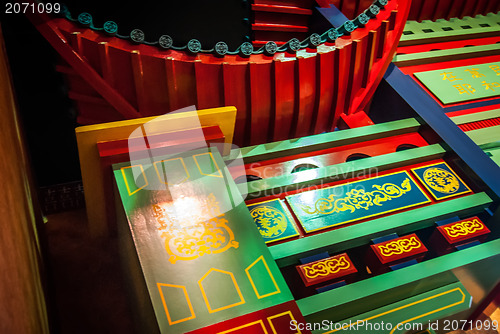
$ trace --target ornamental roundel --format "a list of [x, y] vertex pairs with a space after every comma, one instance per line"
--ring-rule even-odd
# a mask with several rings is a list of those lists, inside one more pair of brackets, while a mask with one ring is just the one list
[[159, 39], [159, 44], [162, 48], [167, 49], [171, 48], [173, 44], [173, 39], [168, 35], [162, 35]]
[[103, 26], [104, 31], [109, 34], [113, 34], [117, 33], [118, 29], [118, 26], [116, 22], [112, 21], [106, 21]]
[[228, 45], [224, 42], [221, 41], [215, 44], [214, 50], [218, 55], [223, 56], [227, 54], [228, 50]]
[[368, 23], [369, 21], [369, 17], [365, 13], [362, 13], [358, 16], [358, 20], [360, 24], [364, 25]]
[[267, 54], [272, 55], [276, 53], [277, 51], [277, 44], [271, 40], [264, 45], [264, 49]]
[[380, 11], [380, 6], [379, 8], [376, 4], [372, 4], [369, 8], [370, 13], [373, 15], [378, 15]]
[[316, 46], [320, 45], [321, 43], [321, 38], [319, 34], [315, 33], [313, 33], [310, 37], [310, 41], [311, 45]]
[[331, 41], [332, 41], [336, 40], [339, 36], [339, 34], [335, 28], [332, 28], [328, 30], [327, 35], [328, 39]]
[[289, 42], [289, 49], [292, 51], [298, 51], [300, 48], [300, 41], [296, 38], [292, 38]]
[[254, 49], [252, 44], [249, 42], [245, 42], [241, 44], [240, 49], [240, 53], [244, 56], [250, 56], [253, 52]]
[[440, 168], [434, 167], [426, 170], [423, 175], [424, 182], [431, 188], [436, 191], [447, 194], [451, 194], [456, 192], [460, 188], [460, 183], [457, 177], [448, 171]]
[[201, 43], [196, 39], [191, 39], [188, 43], [187, 47], [189, 51], [193, 53], [197, 53], [201, 51]]
[[78, 18], [78, 22], [85, 25], [88, 25], [92, 23], [92, 16], [88, 13], [84, 12], [84, 13], [79, 14]]
[[349, 33], [355, 30], [356, 27], [355, 26], [353, 22], [351, 21], [346, 21], [343, 26], [344, 26], [344, 29]]
[[263, 236], [267, 238], [274, 238], [279, 236], [283, 234], [287, 228], [287, 220], [284, 214], [278, 210], [272, 207], [268, 206], [258, 206], [251, 210], [250, 213], [253, 219], [254, 219], [261, 234]]
[[143, 31], [139, 29], [135, 29], [131, 31], [130, 36], [131, 40], [136, 43], [141, 43], [144, 41], [145, 37], [145, 35]]

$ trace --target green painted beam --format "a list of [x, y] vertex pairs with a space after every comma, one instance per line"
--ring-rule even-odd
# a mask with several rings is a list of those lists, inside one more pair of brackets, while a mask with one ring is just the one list
[[450, 281], [446, 284], [452, 284], [454, 279], [453, 270], [480, 263], [486, 268], [494, 269], [496, 275], [500, 271], [500, 267], [495, 265], [500, 255], [500, 238], [489, 242], [448, 254], [410, 266], [386, 273], [361, 281], [308, 297], [297, 301], [300, 310], [308, 322], [313, 322], [324, 319], [339, 321], [364, 312], [396, 302], [405, 297], [411, 297], [442, 286], [444, 282]]
[[451, 117], [449, 118], [457, 125], [480, 121], [500, 117], [500, 109], [493, 109], [495, 110], [491, 110], [475, 113], [463, 115]]
[[333, 253], [344, 251], [351, 248], [367, 244], [374, 238], [393, 233], [406, 234], [433, 225], [435, 221], [457, 215], [462, 216], [476, 214], [491, 204], [492, 200], [487, 194], [482, 192], [434, 204], [353, 225], [276, 245], [268, 247], [272, 256], [280, 267], [296, 264], [300, 258], [326, 251]]
[[496, 147], [500, 144], [500, 124], [499, 126], [495, 126], [481, 129], [473, 130], [466, 132], [466, 133], [477, 145], [483, 149], [487, 148]]
[[322, 184], [349, 178], [358, 177], [369, 173], [378, 172], [411, 164], [442, 157], [446, 151], [438, 144], [420, 147], [398, 152], [362, 159], [295, 173], [261, 180], [254, 181], [238, 185], [242, 193], [248, 193], [247, 199], [262, 197], [274, 194], [277, 194], [314, 185]]
[[394, 57], [393, 62], [398, 66], [411, 66], [439, 62], [470, 58], [496, 55], [500, 54], [500, 44], [491, 44], [493, 45], [470, 46], [471, 47], [429, 51], [409, 54], [399, 54]]
[[357, 315], [348, 319], [344, 319], [323, 329], [314, 330], [312, 334], [329, 334], [334, 332], [341, 333], [355, 333], [360, 334], [364, 333], [397, 334], [418, 330], [422, 330], [429, 325], [444, 327], [444, 323], [436, 324], [435, 321], [455, 314], [468, 309], [472, 298], [464, 286], [460, 283], [454, 283], [420, 294], [362, 314]]
[[407, 133], [418, 131], [420, 124], [417, 120], [411, 118], [386, 123], [338, 131], [303, 137], [301, 138], [269, 143], [241, 148], [241, 153], [237, 150], [233, 150], [225, 160], [230, 160], [235, 159], [240, 153], [246, 163], [247, 163], [297, 154], [346, 145]]
[[500, 33], [500, 25], [496, 24], [500, 21], [500, 14], [490, 13], [487, 15], [478, 15], [474, 17], [464, 17], [463, 19], [453, 18], [449, 20], [439, 19], [434, 22], [429, 20], [425, 20], [421, 22], [413, 21], [407, 21], [400, 41], [399, 46], [415, 45], [420, 44], [435, 43], [439, 42], [496, 36]]

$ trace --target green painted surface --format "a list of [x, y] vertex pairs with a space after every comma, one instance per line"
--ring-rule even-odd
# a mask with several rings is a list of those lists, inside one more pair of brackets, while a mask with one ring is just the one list
[[486, 15], [478, 15], [474, 17], [464, 17], [463, 19], [453, 18], [449, 20], [439, 19], [434, 22], [429, 20], [425, 20], [421, 22], [413, 21], [407, 21], [405, 25], [404, 31], [399, 44], [401, 46], [413, 45], [427, 43], [433, 43], [454, 40], [468, 39], [493, 36], [497, 36], [500, 32], [500, 25], [496, 22], [500, 22], [500, 14], [496, 13], [490, 13]]
[[313, 331], [313, 334], [348, 333], [385, 333], [390, 334], [403, 333], [413, 330], [421, 330], [436, 320], [464, 310], [469, 308], [471, 297], [463, 285], [459, 283], [455, 283], [412, 297], [401, 300], [397, 302], [338, 322], [320, 330]]
[[500, 80], [497, 75], [500, 75], [500, 62], [481, 64], [422, 72], [413, 73], [443, 104], [448, 104], [490, 97], [500, 96]]
[[[354, 310], [358, 310], [362, 313], [376, 307], [384, 306], [400, 300], [404, 296], [414, 296], [447, 284], [455, 283], [460, 279], [451, 272], [462, 271], [464, 276], [472, 278], [468, 273], [474, 273], [477, 278], [470, 282], [461, 282], [480, 286], [486, 278], [497, 281], [500, 267], [493, 265], [498, 259], [500, 251], [500, 239], [492, 241], [435, 258], [407, 267], [379, 275], [369, 279], [361, 281], [319, 294], [298, 300], [298, 304], [307, 321], [316, 321], [331, 314], [335, 317], [334, 322], [352, 316], [348, 313], [353, 311], [349, 304], [354, 305]], [[467, 270], [471, 266], [476, 266], [475, 271]], [[488, 270], [484, 270], [492, 265], [495, 267]], [[482, 270], [477, 271], [477, 266], [481, 266]], [[488, 288], [492, 289], [491, 281]], [[483, 274], [484, 278], [480, 278]]]
[[493, 109], [495, 110], [491, 110], [480, 112], [457, 116], [451, 117], [450, 118], [454, 123], [458, 125], [463, 124], [480, 121], [500, 117], [500, 109]]
[[[183, 333], [288, 301], [293, 298], [279, 270], [261, 237], [239, 193], [217, 150], [210, 153], [204, 151], [185, 153], [153, 165], [145, 161], [134, 162], [133, 169], [126, 163], [113, 166], [116, 181], [144, 278], [160, 330], [165, 333]], [[169, 189], [159, 189], [164, 182], [170, 183]]]
[[486, 148], [495, 147], [499, 145], [500, 139], [500, 125], [491, 127], [468, 131], [466, 133], [477, 145], [484, 149]]
[[248, 192], [245, 188], [239, 189], [244, 193], [248, 193], [248, 198], [256, 198], [303, 188], [308, 186], [322, 184], [350, 178], [354, 178], [365, 175], [424, 161], [439, 158], [445, 154], [445, 150], [438, 144], [434, 144], [428, 146], [415, 148], [403, 151], [348, 162], [295, 173], [261, 180], [253, 181], [238, 187], [248, 187]]
[[394, 57], [393, 62], [398, 66], [411, 66], [425, 64], [463, 59], [469, 59], [472, 57], [479, 57], [496, 55], [500, 55], [500, 45], [496, 44], [488, 45], [472, 46], [465, 48], [438, 50], [434, 50], [417, 53], [405, 54], [399, 54]]
[[[391, 122], [356, 128], [303, 137], [301, 138], [268, 143], [249, 147], [241, 148], [241, 154], [245, 161], [245, 163], [249, 163], [262, 160], [286, 156], [323, 149], [356, 143], [417, 131], [421, 124], [417, 120], [410, 118]], [[240, 152], [233, 150], [226, 160], [234, 159]]]
[[319, 253], [324, 251], [339, 252], [369, 243], [371, 239], [392, 233], [405, 234], [433, 225], [435, 221], [444, 219], [456, 215], [476, 214], [492, 203], [491, 198], [483, 192], [462, 197], [407, 211], [330, 231], [295, 240], [282, 244], [271, 246], [269, 248], [273, 257], [281, 267], [297, 263], [299, 258]]

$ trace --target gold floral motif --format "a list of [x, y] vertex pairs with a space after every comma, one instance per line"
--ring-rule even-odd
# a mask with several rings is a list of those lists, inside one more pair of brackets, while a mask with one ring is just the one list
[[421, 243], [417, 238], [413, 236], [413, 237], [405, 239], [395, 240], [397, 241], [390, 242], [384, 245], [377, 245], [380, 251], [383, 256], [389, 257], [393, 255], [398, 255], [403, 253], [410, 252], [414, 249], [421, 248]]
[[340, 270], [344, 270], [350, 268], [351, 264], [344, 256], [340, 257], [341, 258], [328, 259], [324, 261], [318, 262], [311, 265], [302, 267], [304, 271], [305, 276], [310, 279], [315, 278], [319, 276], [327, 276], [339, 272]]
[[283, 234], [287, 228], [287, 220], [284, 214], [278, 210], [272, 207], [268, 206], [259, 206], [252, 209], [250, 213], [256, 224], [259, 231], [263, 237], [270, 238], [275, 238]]
[[457, 237], [475, 233], [477, 231], [481, 230], [485, 227], [484, 226], [478, 219], [475, 219], [471, 221], [466, 221], [457, 223], [449, 227], [444, 227], [444, 228], [446, 232], [450, 237], [455, 238]]
[[426, 169], [423, 175], [424, 182], [431, 188], [436, 191], [447, 194], [451, 194], [457, 192], [460, 186], [460, 183], [457, 177], [448, 171], [437, 167], [431, 167], [433, 168]]
[[[152, 205], [153, 215], [159, 225], [158, 229], [162, 238], [165, 238], [165, 246], [167, 253], [170, 255], [169, 260], [173, 265], [179, 260], [193, 260], [205, 255], [222, 253], [232, 247], [238, 249], [239, 243], [235, 240], [233, 231], [227, 226], [228, 222], [220, 212], [220, 206], [212, 192], [208, 197], [206, 203], [200, 203], [198, 208], [200, 211], [196, 217], [200, 220], [195, 221], [181, 217], [169, 211], [169, 206], [163, 206], [159, 204]], [[187, 209], [194, 211], [194, 207]]]
[[400, 186], [390, 183], [383, 184], [382, 186], [378, 185], [371, 186], [377, 190], [367, 192], [363, 189], [360, 190], [354, 189], [346, 193], [346, 197], [335, 199], [334, 193], [326, 198], [321, 198], [315, 201], [314, 208], [306, 205], [302, 205], [302, 210], [309, 214], [327, 214], [336, 213], [344, 211], [350, 211], [351, 214], [357, 209], [363, 209], [367, 210], [374, 205], [381, 206], [381, 203], [400, 197], [411, 190], [411, 184], [409, 179], [407, 177]]

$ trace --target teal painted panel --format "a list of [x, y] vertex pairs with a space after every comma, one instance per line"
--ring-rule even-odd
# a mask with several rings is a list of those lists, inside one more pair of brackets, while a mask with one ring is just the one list
[[279, 198], [267, 201], [261, 202], [249, 205], [250, 214], [254, 220], [258, 229], [266, 243], [291, 238], [299, 235], [299, 234], [287, 208]]
[[287, 200], [305, 231], [310, 232], [384, 214], [430, 202], [427, 196], [406, 171], [394, 173], [326, 188], [304, 192], [286, 197]]
[[424, 72], [420, 72], [413, 74], [444, 104], [448, 104], [490, 97], [500, 96], [500, 62], [493, 62], [495, 63], [479, 64]]
[[471, 191], [468, 187], [455, 173], [447, 164], [443, 162], [412, 169], [412, 171], [436, 200], [440, 200], [460, 195]]

